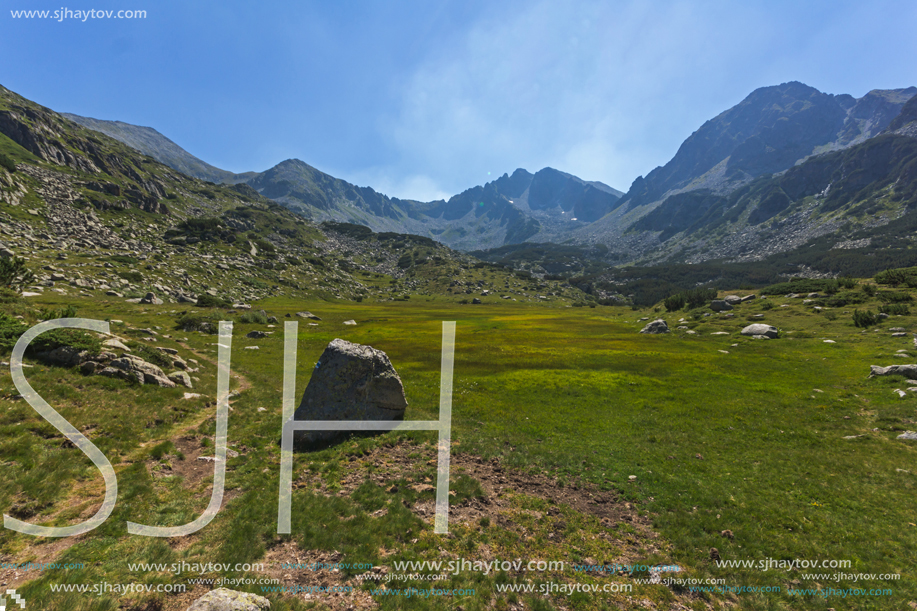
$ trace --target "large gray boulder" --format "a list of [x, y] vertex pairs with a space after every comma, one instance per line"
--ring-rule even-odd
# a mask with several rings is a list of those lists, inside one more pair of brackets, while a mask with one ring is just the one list
[[[294, 414], [294, 420], [402, 420], [407, 405], [401, 380], [385, 353], [370, 346], [357, 344], [336, 338], [326, 348], [316, 365], [299, 407]], [[294, 438], [297, 443], [333, 439], [344, 431], [298, 431]]]
[[727, 301], [723, 300], [713, 300], [711, 303], [710, 308], [716, 312], [732, 310], [734, 308]]
[[765, 337], [769, 339], [776, 339], [779, 334], [779, 330], [773, 326], [761, 323], [756, 323], [747, 326], [741, 330], [741, 334], [746, 336], [759, 337]]
[[913, 364], [908, 364], [906, 365], [895, 365], [884, 367], [872, 365], [869, 378], [881, 376], [902, 376], [913, 379], [917, 378], [917, 365]]
[[729, 305], [734, 305], [738, 304], [742, 302], [743, 298], [737, 295], [728, 295], [722, 299]]
[[194, 602], [186, 611], [264, 611], [270, 609], [270, 600], [254, 594], [236, 591], [225, 588], [219, 588], [209, 592]]
[[670, 331], [665, 320], [661, 319], [657, 319], [647, 324], [640, 332], [646, 334], [660, 334], [667, 333]]

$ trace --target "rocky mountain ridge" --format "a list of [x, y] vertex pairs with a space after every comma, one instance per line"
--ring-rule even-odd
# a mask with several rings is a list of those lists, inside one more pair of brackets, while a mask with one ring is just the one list
[[239, 185], [316, 221], [344, 221], [364, 225], [381, 232], [404, 232], [426, 236], [457, 249], [478, 251], [527, 242], [600, 246], [607, 264], [761, 260], [775, 254], [805, 247], [808, 242], [824, 237], [844, 246], [875, 243], [865, 233], [879, 235], [904, 217], [910, 209], [909, 138], [917, 129], [917, 88], [875, 90], [858, 99], [848, 95], [829, 95], [796, 81], [756, 90], [739, 104], [707, 122], [683, 144], [671, 162], [636, 180], [625, 195], [601, 183], [591, 183], [549, 167], [533, 174], [521, 169], [436, 203], [401, 200], [337, 179], [297, 160], [287, 160]]

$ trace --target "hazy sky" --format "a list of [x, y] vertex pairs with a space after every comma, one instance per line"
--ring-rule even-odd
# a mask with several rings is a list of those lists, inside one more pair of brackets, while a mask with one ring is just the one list
[[15, 19], [11, 10], [65, 8], [61, 3], [7, 0], [0, 16], [0, 84], [52, 109], [153, 127], [205, 162], [233, 171], [262, 170], [293, 156], [337, 177], [396, 196], [427, 200], [453, 194], [521, 167], [534, 171], [549, 166], [626, 191], [633, 179], [670, 160], [682, 141], [704, 122], [737, 103], [757, 88], [797, 79], [827, 93], [861, 95], [874, 88], [898, 88], [917, 84], [917, 2], [894, 2], [612, 1], [500, 2], [471, 0], [399, 2], [264, 2], [164, 0], [93, 0], [67, 9], [147, 10], [146, 19]]

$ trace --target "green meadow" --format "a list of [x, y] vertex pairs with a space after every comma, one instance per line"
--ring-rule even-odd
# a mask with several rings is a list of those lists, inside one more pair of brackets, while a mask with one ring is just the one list
[[[903, 377], [867, 378], [871, 366], [917, 362], [895, 354], [917, 354], [911, 334], [892, 338], [891, 327], [913, 328], [911, 316], [893, 316], [865, 329], [853, 326], [853, 307], [816, 311], [799, 300], [774, 296], [737, 305], [730, 318], [704, 308], [688, 311], [526, 304], [500, 300], [465, 306], [450, 298], [415, 295], [408, 301], [373, 303], [271, 299], [252, 305], [280, 318], [277, 326], [238, 322], [239, 315], [215, 310], [220, 319], [234, 320], [229, 447], [239, 454], [228, 460], [225, 505], [211, 524], [189, 537], [161, 539], [127, 535], [126, 521], [174, 526], [195, 520], [209, 500], [213, 463], [194, 459], [213, 454], [217, 336], [176, 329], [176, 315], [188, 308], [126, 304], [117, 299], [47, 296], [12, 307], [34, 325], [34, 307], [75, 306], [80, 317], [114, 321], [112, 333], [152, 347], [172, 347], [200, 363], [191, 400], [182, 398], [187, 389], [135, 386], [29, 360], [26, 374], [35, 389], [106, 454], [118, 472], [119, 502], [105, 525], [72, 540], [39, 539], [2, 530], [0, 537], [3, 560], [83, 563], [83, 569], [43, 571], [14, 582], [32, 608], [95, 611], [184, 609], [210, 586], [182, 593], [52, 593], [52, 584], [140, 583], [173, 585], [203, 576], [190, 570], [131, 571], [130, 563], [252, 563], [333, 553], [340, 562], [392, 567], [394, 562], [451, 559], [564, 560], [569, 568], [549, 574], [459, 572], [434, 587], [474, 589], [473, 596], [425, 598], [371, 594], [380, 584], [356, 581], [363, 570], [344, 568], [325, 584], [350, 584], [357, 593], [338, 598], [271, 593], [256, 583], [228, 587], [266, 595], [275, 609], [376, 608], [385, 609], [614, 609], [625, 608], [694, 609], [892, 609], [917, 599], [916, 442], [896, 439], [905, 430], [917, 430], [917, 404]], [[436, 433], [423, 432], [354, 436], [294, 456], [293, 534], [276, 535], [284, 321], [298, 320], [297, 402], [324, 347], [336, 337], [385, 350], [404, 382], [410, 421], [438, 418], [441, 322], [456, 321], [453, 409], [452, 519], [448, 536], [433, 535], [432, 518], [415, 510], [434, 497]], [[69, 525], [92, 515], [103, 497], [103, 481], [91, 462], [19, 399], [6, 366], [0, 373], [0, 502], [5, 513], [46, 525]], [[716, 580], [733, 591], [692, 592], [687, 585], [648, 585], [646, 571], [605, 576], [571, 571], [570, 564], [678, 564], [677, 579]], [[539, 595], [498, 591], [508, 585], [550, 582], [628, 585], [630, 592]], [[849, 561], [845, 569], [718, 568], [715, 558], [725, 561]], [[777, 340], [755, 340], [738, 333], [757, 314], [782, 332]], [[792, 589], [891, 589], [891, 595], [855, 596], [792, 593]], [[501, 468], [497, 489], [464, 467], [477, 461]], [[900, 578], [832, 581], [809, 574], [898, 574]], [[257, 571], [229, 569], [203, 574], [212, 579], [263, 578]], [[673, 331], [664, 335], [639, 334], [647, 320], [664, 317]], [[614, 519], [590, 512], [590, 498], [612, 499]], [[431, 581], [388, 583], [387, 588], [430, 588]], [[315, 327], [294, 314], [304, 309], [322, 317]], [[557, 492], [535, 491], [523, 483], [538, 479]], [[252, 330], [274, 332], [265, 339], [244, 338]], [[413, 464], [399, 468], [392, 452]]]

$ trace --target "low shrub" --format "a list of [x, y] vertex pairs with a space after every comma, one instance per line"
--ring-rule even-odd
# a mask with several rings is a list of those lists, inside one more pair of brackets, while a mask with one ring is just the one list
[[878, 317], [873, 313], [869, 311], [865, 311], [855, 310], [852, 318], [856, 327], [865, 328], [872, 326], [878, 323]]
[[843, 289], [852, 289], [856, 288], [857, 284], [857, 280], [855, 278], [845, 277], [841, 277], [837, 279], [839, 287]]
[[908, 304], [902, 303], [892, 303], [890, 304], [883, 304], [879, 309], [880, 312], [890, 315], [909, 315], [910, 313]]
[[189, 311], [183, 313], [177, 318], [176, 325], [178, 329], [188, 332], [200, 331], [205, 333], [214, 334], [218, 334], [220, 317], [212, 314], [201, 314]]
[[241, 314], [238, 319], [238, 322], [242, 323], [266, 325], [268, 323], [267, 316], [260, 311], [251, 311]]
[[14, 160], [8, 156], [4, 154], [0, 153], [0, 167], [4, 168], [11, 173], [16, 172], [16, 164]]
[[198, 296], [197, 301], [197, 307], [208, 308], [229, 308], [232, 304], [224, 298], [205, 293]]
[[664, 306], [668, 312], [672, 312], [680, 310], [684, 307], [687, 302], [684, 294], [679, 293], [668, 297], [664, 301]]
[[911, 294], [905, 292], [889, 291], [881, 291], [877, 293], [877, 297], [882, 301], [886, 303], [905, 303], [912, 302], [913, 298]]
[[21, 290], [23, 286], [33, 283], [35, 278], [34, 273], [27, 268], [23, 259], [15, 257], [0, 258], [0, 287], [16, 290]]

